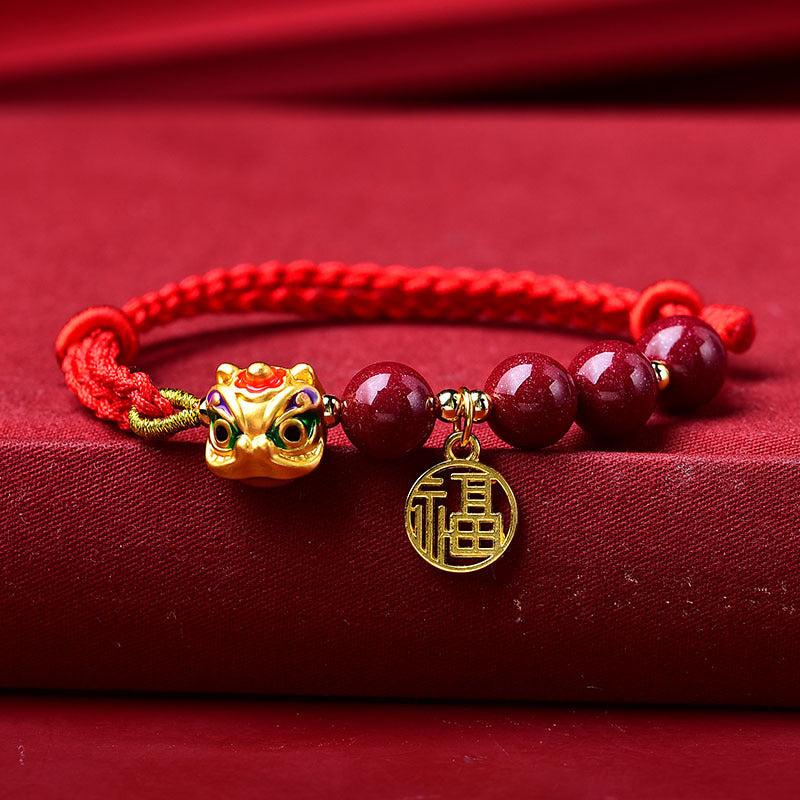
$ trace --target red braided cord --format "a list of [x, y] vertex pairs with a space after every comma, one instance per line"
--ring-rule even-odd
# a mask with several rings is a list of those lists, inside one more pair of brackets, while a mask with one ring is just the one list
[[112, 420], [125, 429], [131, 404], [147, 417], [167, 416], [174, 410], [143, 372], [132, 372], [117, 359], [132, 360], [138, 348], [138, 334], [174, 320], [212, 312], [268, 311], [360, 320], [501, 320], [541, 324], [634, 337], [658, 317], [676, 313], [699, 314], [717, 329], [729, 349], [741, 353], [752, 341], [755, 329], [748, 310], [730, 306], [703, 306], [692, 288], [678, 281], [663, 281], [640, 293], [632, 289], [568, 280], [559, 276], [543, 276], [530, 272], [480, 271], [464, 268], [450, 270], [435, 266], [418, 269], [402, 266], [381, 267], [371, 263], [351, 265], [334, 262], [297, 261], [286, 264], [271, 261], [258, 266], [247, 264], [190, 277], [129, 301], [121, 310], [105, 307], [91, 308], [72, 318], [60, 333], [55, 346], [69, 387], [100, 418]]

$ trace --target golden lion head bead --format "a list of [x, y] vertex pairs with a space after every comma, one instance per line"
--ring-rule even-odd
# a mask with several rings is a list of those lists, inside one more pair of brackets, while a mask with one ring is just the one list
[[261, 486], [280, 485], [311, 472], [320, 462], [325, 445], [326, 429], [323, 418], [323, 390], [311, 366], [302, 363], [286, 369], [257, 362], [244, 369], [231, 364], [222, 364], [217, 368], [216, 384], [209, 390], [200, 407], [202, 417], [209, 427], [205, 453], [207, 466], [215, 475]]

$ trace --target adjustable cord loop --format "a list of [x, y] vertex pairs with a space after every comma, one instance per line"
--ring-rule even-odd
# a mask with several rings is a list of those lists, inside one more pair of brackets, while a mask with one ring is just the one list
[[755, 325], [752, 315], [747, 309], [728, 305], [714, 305], [704, 306], [698, 294], [690, 285], [678, 280], [664, 280], [651, 285], [642, 292], [630, 311], [630, 331], [633, 338], [637, 340], [649, 325], [661, 318], [678, 315], [687, 315], [698, 316], [714, 328], [729, 351], [736, 353], [743, 353], [751, 346], [755, 336]]

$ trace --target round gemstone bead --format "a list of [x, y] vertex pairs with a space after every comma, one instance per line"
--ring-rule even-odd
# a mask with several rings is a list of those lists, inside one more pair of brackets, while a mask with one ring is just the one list
[[604, 437], [617, 437], [629, 434], [645, 425], [655, 406], [658, 392], [656, 376], [650, 361], [632, 345], [621, 341], [609, 340], [592, 344], [583, 349], [572, 361], [569, 370], [576, 384], [578, 399], [577, 423], [587, 432]]
[[521, 448], [540, 448], [555, 442], [563, 436], [574, 421], [577, 407], [577, 394], [573, 380], [563, 367], [550, 357], [535, 353], [523, 353], [509, 357], [496, 366], [487, 380], [485, 390], [491, 397], [490, 427], [502, 439], [513, 446]]
[[430, 387], [423, 377], [411, 367], [395, 362], [379, 362], [364, 368], [351, 379], [343, 394], [341, 412], [341, 423], [347, 436], [358, 449], [372, 457], [389, 459], [404, 456], [421, 446], [429, 436], [436, 418], [435, 404]]
[[727, 368], [727, 354], [725, 346], [718, 334], [705, 321], [693, 316], [674, 316], [659, 320], [648, 327], [637, 342], [637, 346], [648, 359], [664, 361], [669, 371], [669, 384], [659, 395], [659, 403], [665, 410], [678, 411], [692, 409], [712, 399], [719, 391], [724, 381]]

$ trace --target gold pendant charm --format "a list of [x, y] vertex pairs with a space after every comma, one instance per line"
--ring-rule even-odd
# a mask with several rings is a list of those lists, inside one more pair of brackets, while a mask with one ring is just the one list
[[[479, 461], [480, 444], [471, 431], [471, 424], [465, 430], [451, 434], [444, 445], [445, 460], [424, 472], [410, 490], [405, 507], [405, 528], [411, 544], [424, 559], [437, 568], [450, 572], [467, 572], [484, 568], [501, 557], [512, 540], [517, 525], [518, 513], [516, 500], [509, 485], [499, 472]], [[455, 455], [454, 448], [466, 440], [468, 454], [462, 458]]]
[[257, 361], [244, 370], [227, 363], [217, 368], [216, 382], [199, 406], [200, 417], [209, 427], [205, 455], [208, 468], [219, 477], [237, 479], [253, 485], [264, 486], [282, 485], [315, 469], [321, 461], [326, 439], [326, 429], [323, 390], [312, 368], [304, 363], [288, 368], [271, 366]]

